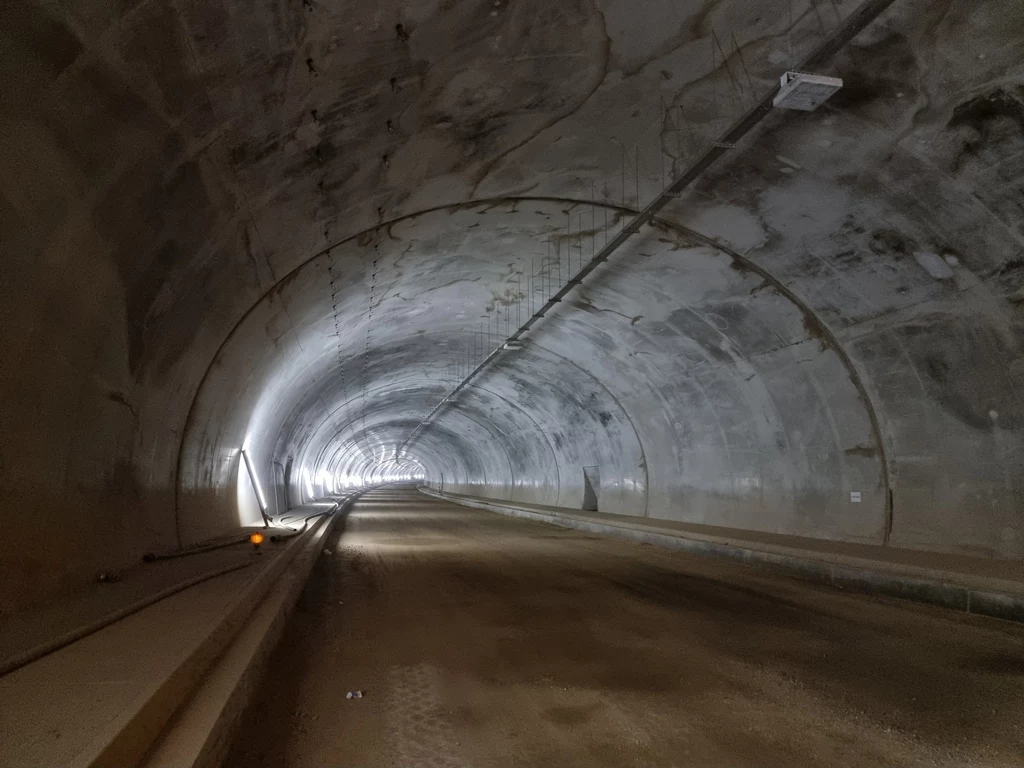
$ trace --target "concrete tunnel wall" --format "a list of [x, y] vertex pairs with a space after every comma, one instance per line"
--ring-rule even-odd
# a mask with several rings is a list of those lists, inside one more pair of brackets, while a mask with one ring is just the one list
[[[381, 477], [383, 465], [448, 388], [449, 369], [481, 321], [522, 303], [522, 279], [548, 251], [577, 259], [662, 186], [661, 168], [683, 168], [750, 100], [857, 6], [837, 1], [835, 21], [796, 2], [792, 30], [782, 2], [670, 1], [567, 3], [348, 4], [236, 3], [51, 3], [12, 0], [0, 31], [0, 314], [0, 475], [4, 496], [0, 610], [8, 612], [85, 584], [100, 570], [128, 566], [147, 551], [186, 545], [239, 526], [239, 450], [251, 452], [271, 508], [306, 493], [302, 472]], [[900, 0], [827, 67], [847, 85], [816, 113], [777, 112], [601, 270], [501, 365], [486, 373], [408, 449], [430, 482], [453, 491], [579, 507], [585, 466], [599, 467], [601, 509], [627, 514], [1010, 558], [1024, 556], [1023, 282], [1024, 276], [1024, 10], [1013, 0]], [[745, 90], [734, 87], [741, 56], [708, 59], [713, 29], [741, 45]], [[685, 107], [686, 131], [666, 117], [664, 105]], [[278, 487], [291, 460], [288, 494]]]
[[[832, 348], [809, 334], [802, 311], [725, 253], [665, 227], [639, 237], [634, 246], [644, 257], [626, 267], [604, 269], [574, 298], [571, 310], [548, 323], [437, 417], [450, 450], [440, 453], [430, 428], [407, 450], [445, 490], [580, 508], [583, 495], [583, 467], [599, 469], [601, 509], [621, 513], [876, 542], [884, 536], [884, 490], [869, 417], [848, 372]], [[456, 301], [482, 307], [495, 300], [493, 284], [511, 285], [517, 298], [506, 309], [523, 317], [520, 268], [533, 268], [518, 254], [535, 247], [529, 238], [560, 221], [564, 204], [541, 201], [475, 207], [417, 215], [390, 228], [388, 235], [369, 243], [357, 239], [309, 262], [239, 327], [205, 382], [194, 428], [204, 436], [193, 441], [227, 461], [257, 417], [260, 431], [281, 436], [271, 453], [259, 458], [265, 476], [269, 476], [271, 456], [287, 456], [298, 466], [322, 466], [329, 449], [376, 455], [376, 462], [392, 458], [419, 420], [456, 383], [441, 370], [422, 370], [423, 349], [432, 350], [440, 366], [457, 359], [471, 336], [445, 308]], [[315, 339], [330, 335], [315, 324], [334, 324], [334, 313], [313, 302], [322, 274], [355, 275], [371, 250], [379, 285], [414, 282], [416, 292], [394, 290], [370, 313], [338, 292], [339, 326], [359, 341], [368, 333], [377, 351], [372, 361], [357, 355], [339, 369], [334, 349], [323, 349], [319, 361], [302, 365], [294, 357], [304, 341], [275, 350], [266, 332], [288, 319]], [[498, 231], [516, 262], [474, 259], [477, 237], [492, 238]], [[186, 504], [190, 530], [235, 515], [229, 491], [220, 512]], [[282, 370], [315, 382], [297, 405], [280, 395], [296, 385], [273, 380]], [[436, 295], [439, 315], [427, 323], [447, 342], [416, 332], [425, 319], [421, 295]], [[468, 278], [453, 285], [444, 262], [456, 257]], [[402, 270], [411, 246], [419, 253], [422, 266], [410, 276]], [[237, 370], [262, 350], [261, 372], [238, 376]], [[209, 441], [207, 424], [231, 425], [217, 444]], [[198, 452], [185, 464], [199, 474], [212, 463]], [[496, 220], [478, 237], [468, 228], [483, 216]], [[860, 506], [850, 506], [849, 491], [861, 492]], [[413, 371], [421, 377], [399, 378], [398, 371]]]

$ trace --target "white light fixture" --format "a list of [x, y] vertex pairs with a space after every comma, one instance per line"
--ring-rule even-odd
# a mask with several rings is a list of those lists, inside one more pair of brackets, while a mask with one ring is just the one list
[[267, 504], [254, 469], [249, 458], [247, 451], [243, 447], [241, 454], [252, 484], [256, 495], [265, 526], [269, 525], [267, 514]]
[[826, 76], [788, 71], [782, 75], [780, 89], [773, 101], [774, 106], [778, 108], [793, 109], [804, 111], [813, 111], [843, 86], [843, 79]]

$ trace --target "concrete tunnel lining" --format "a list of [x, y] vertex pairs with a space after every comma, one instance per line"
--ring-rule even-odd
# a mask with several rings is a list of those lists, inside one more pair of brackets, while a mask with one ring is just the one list
[[[612, 449], [605, 451], [603, 456], [581, 458], [575, 455], [565, 456], [558, 462], [559, 472], [567, 476], [580, 474], [582, 465], [592, 465], [603, 466], [605, 470], [601, 475], [608, 480], [609, 499], [612, 508], [627, 512], [635, 506], [642, 515], [647, 509], [647, 499], [630, 499], [630, 493], [622, 493], [622, 487], [629, 486], [635, 491], [639, 489], [645, 496], [647, 488], [647, 468], [643, 456], [643, 446], [638, 443], [634, 449], [623, 452], [621, 445], [618, 450]], [[528, 377], [516, 383], [517, 396], [532, 399], [534, 409], [543, 414], [545, 423], [552, 424], [558, 423], [559, 418], [566, 418], [566, 414], [575, 409], [580, 414], [572, 420], [586, 419], [587, 406], [577, 401], [575, 394], [576, 387], [570, 384], [564, 365], [553, 363], [558, 372], [551, 376], [549, 381], [538, 388], [535, 381], [540, 374], [536, 367], [543, 361], [536, 360], [528, 372], [520, 375]], [[692, 340], [696, 327], [705, 329], [696, 335], [707, 337], [712, 347], [722, 343], [728, 346], [728, 333], [710, 323], [703, 317], [688, 308], [685, 316], [692, 318], [699, 325], [682, 331], [678, 326], [680, 321], [674, 321], [667, 326], [658, 328], [658, 333], [677, 335], [684, 344]], [[805, 310], [798, 308], [790, 308], [790, 315], [794, 318], [781, 325], [776, 321], [776, 328], [770, 336], [754, 340], [756, 344], [766, 347], [762, 352], [773, 353], [773, 346], [782, 346], [793, 341], [790, 337], [794, 330], [799, 328], [799, 335], [807, 332], [802, 326], [798, 326], [796, 318], [803, 318]], [[515, 477], [493, 465], [490, 476], [504, 477], [502, 483], [493, 483], [484, 478], [476, 483], [476, 490], [500, 497], [505, 493], [505, 489], [515, 487]], [[615, 455], [627, 455], [631, 453], [638, 456], [639, 467], [641, 464], [644, 477], [640, 483], [630, 479], [619, 480], [623, 469], [613, 467]], [[593, 282], [585, 288], [581, 294], [582, 298], [576, 302], [585, 309], [590, 308], [593, 315], [594, 305], [589, 303], [588, 292], [600, 291], [605, 284], [616, 279], [622, 280], [621, 272], [630, 275], [630, 268], [626, 268], [612, 278], [607, 277], [617, 272], [613, 266], [602, 276], [597, 276]], [[587, 323], [588, 327], [580, 329], [571, 338], [572, 346], [577, 348], [576, 355], [578, 356], [579, 341], [585, 339], [598, 349], [608, 346], [607, 330], [600, 331], [602, 335], [594, 336], [595, 328], [593, 323]], [[567, 350], [555, 356], [567, 361], [585, 376], [596, 382], [624, 375], [618, 369], [618, 362], [605, 368], [599, 378], [588, 372], [578, 363], [572, 360], [574, 353]], [[598, 409], [603, 415], [599, 423], [593, 423], [594, 435], [604, 436], [605, 420], [612, 421], [611, 413], [622, 411], [622, 407], [604, 384], [598, 384], [605, 394], [601, 393], [601, 397], [610, 397], [611, 401], [605, 409]], [[292, 300], [286, 291], [278, 291], [271, 294], [272, 301], [280, 304], [289, 317], [301, 327], [305, 327], [312, 323], [299, 314], [297, 306], [291, 306]], [[734, 274], [743, 275], [736, 272], [733, 256], [716, 249], [714, 259], [718, 265], [719, 278], [724, 284], [732, 279]], [[532, 499], [549, 503], [559, 503], [559, 499], [564, 497], [568, 503], [574, 504], [579, 500], [571, 501], [574, 496], [582, 494], [581, 478], [571, 484], [572, 491], [568, 488], [555, 490], [549, 495]], [[389, 254], [381, 249], [381, 242], [373, 244], [373, 253], [379, 266], [376, 269], [382, 281], [393, 280], [392, 276], [389, 272]], [[325, 393], [321, 390], [310, 390], [305, 396], [308, 403], [313, 407], [318, 403], [325, 402]], [[286, 289], [298, 291], [303, 291], [302, 276], [294, 275], [288, 277]], [[695, 389], [705, 406], [713, 411], [717, 407], [702, 387], [698, 385]], [[510, 205], [507, 201], [503, 204], [511, 210], [515, 210], [517, 205], [529, 203], [535, 206], [552, 205], [551, 201], [534, 201], [513, 201]], [[389, 240], [393, 238], [400, 243], [406, 242], [401, 229], [397, 233], [394, 224], [388, 226]], [[331, 253], [326, 253], [319, 258], [335, 258], [334, 273], [342, 272], [344, 268], [338, 266], [337, 249], [332, 249]], [[715, 431], [719, 434], [721, 443], [727, 446], [728, 442], [720, 419], [716, 419]], [[558, 392], [560, 388], [565, 391], [560, 395], [555, 396], [551, 407], [540, 405], [537, 401], [546, 397], [552, 397], [551, 393]], [[402, 252], [392, 257], [396, 265], [405, 260], [411, 245], [402, 247]], [[381, 341], [381, 354], [386, 355], [388, 347], [383, 343], [385, 330], [378, 328], [371, 329], [371, 334], [375, 329]], [[405, 380], [395, 376], [393, 367], [387, 370], [393, 385], [404, 385]], [[263, 327], [273, 326], [274, 318], [260, 315], [258, 323]], [[605, 303], [615, 306], [622, 298], [613, 290]], [[410, 355], [409, 348], [400, 344], [397, 352], [398, 358], [392, 357], [392, 364], [403, 355]], [[635, 432], [635, 428], [628, 414], [624, 413], [616, 418], [629, 424], [629, 430]], [[466, 472], [449, 467], [448, 477], [458, 477], [467, 476]], [[494, 216], [494, 203], [478, 204], [477, 211], [490, 209]], [[658, 385], [645, 387], [647, 389], [656, 390], [669, 384], [667, 380], [661, 379]], [[704, 244], [698, 244], [698, 249], [692, 253], [704, 256], [705, 251], [710, 252]], [[398, 331], [397, 335], [400, 340], [414, 338], [414, 334]], [[386, 455], [386, 440], [378, 438], [375, 442], [382, 447], [382, 455]], [[368, 399], [372, 401], [378, 400], [377, 389], [376, 385], [369, 391], [374, 395]], [[471, 491], [473, 483], [458, 483], [456, 486]], [[418, 218], [437, 218], [441, 212], [431, 212]], [[303, 268], [314, 271], [319, 268], [311, 261]], [[296, 367], [308, 375], [310, 366], [296, 365]], [[364, 420], [364, 416], [356, 415], [351, 420], [361, 424]], [[226, 395], [225, 402], [238, 400], [235, 394]], [[530, 352], [518, 355], [519, 362], [530, 357]], [[220, 364], [219, 369], [233, 369], [233, 364]], [[567, 316], [561, 322], [574, 323], [579, 321]], [[706, 362], [708, 352], [700, 348], [699, 352]], [[500, 376], [505, 375], [500, 367], [491, 375]], [[435, 401], [444, 391], [443, 387], [433, 395]], [[358, 248], [360, 239], [366, 239], [365, 234], [354, 239]], [[294, 452], [300, 455], [304, 454], [304, 450], [296, 446]], [[592, 359], [584, 357], [584, 364], [593, 365]], [[485, 445], [490, 441], [490, 437], [485, 437], [479, 445]], [[392, 289], [395, 294], [401, 294], [396, 283]], [[511, 429], [506, 433], [511, 436], [517, 434], [517, 430]], [[665, 251], [669, 251], [665, 247], [665, 243], [655, 243]], [[354, 337], [358, 339], [361, 328], [353, 332]], [[671, 240], [672, 249], [679, 247], [677, 242]], [[565, 441], [572, 447], [578, 440]], [[687, 238], [686, 233], [678, 233], [677, 237]], [[432, 287], [426, 287], [427, 292], [437, 290]], [[278, 433], [278, 428], [268, 430], [272, 433]], [[657, 378], [657, 374], [652, 370], [649, 374]], [[394, 437], [392, 441], [400, 441], [402, 437]], [[645, 287], [648, 291], [653, 288], [652, 284]], [[275, 401], [279, 398], [275, 395], [269, 395]], [[710, 274], [704, 274], [705, 279], [710, 279]], [[727, 447], [727, 449], [733, 457], [733, 450]], [[563, 201], [558, 201], [556, 205], [564, 205]], [[256, 391], [264, 391], [258, 385]], [[494, 420], [493, 410], [489, 418]], [[736, 458], [730, 458], [729, 462], [735, 462]], [[663, 229], [660, 234], [664, 235], [667, 230]], [[366, 430], [366, 434], [370, 434], [373, 430]], [[689, 320], [682, 327], [688, 327]], [[445, 212], [446, 218], [452, 214]], [[636, 323], [631, 323], [630, 327], [635, 327]], [[600, 393], [590, 393], [595, 397]], [[327, 395], [327, 399], [337, 395]], [[362, 401], [366, 407], [366, 397]], [[697, 258], [697, 255], [691, 255], [690, 258]], [[556, 442], [562, 437], [557, 435]], [[419, 323], [422, 318], [415, 318]], [[313, 380], [320, 378], [314, 375]], [[448, 243], [452, 235], [448, 235]], [[506, 234], [509, 227], [505, 226]], [[511, 468], [510, 460], [506, 459]], [[755, 372], [752, 367], [749, 372]], [[662, 235], [661, 240], [666, 240]], [[645, 277], [644, 273], [639, 274]]]
[[[614, 221], [658, 191], [658, 173], [619, 185], [620, 145], [636, 144], [650, 168], [687, 154], [689, 138], [658, 124], [653, 93], [683, 106], [698, 136], [713, 136], [728, 116], [714, 101], [731, 86], [726, 66], [697, 66], [711, 27], [736, 32], [754, 86], [770, 82], [790, 53], [797, 58], [821, 37], [807, 14], [791, 33], [769, 4], [647, 2], [648, 16], [675, 21], [652, 26], [614, 6], [521, 4], [497, 17], [418, 10], [408, 43], [379, 47], [371, 78], [358, 41], [373, 37], [367, 9], [353, 8], [354, 40], [338, 49], [302, 16], [256, 7], [241, 24], [230, 3], [182, 8], [154, 0], [125, 12], [17, 1], [0, 53], [5, 72], [0, 227], [12, 261], [3, 292], [4, 403], [1, 474], [17, 509], [4, 550], [5, 613], [73, 588], [150, 550], [228, 532], [237, 525], [237, 451], [246, 443], [266, 483], [301, 447], [307, 417], [290, 411], [307, 393], [338, 388], [333, 323], [322, 311], [331, 279], [311, 266], [334, 257], [344, 264], [344, 330], [363, 330], [374, 241], [403, 275], [378, 286], [392, 322], [455, 339], [457, 312], [478, 313], [509, 289], [509, 256], [529, 254], [546, 234], [587, 243], [588, 227], [571, 222], [593, 202]], [[817, 113], [772, 115], [754, 137], [663, 212], [663, 230], [647, 230], [536, 334], [536, 350], [552, 355], [527, 372], [503, 365], [461, 407], [487, 429], [443, 417], [419, 443], [424, 472], [449, 472], [459, 491], [576, 506], [582, 461], [600, 464], [607, 502], [624, 513], [859, 541], [885, 541], [899, 546], [1012, 558], [1024, 555], [1021, 273], [1024, 245], [1019, 178], [1023, 100], [1020, 9], [1006, 0], [951, 4], [941, 14], [922, 0], [901, 0], [831, 62], [847, 86]], [[366, 383], [351, 368], [343, 390], [407, 376], [441, 378], [446, 360], [391, 333], [341, 347], [342, 359], [369, 359]], [[418, 414], [398, 409], [375, 417], [368, 438], [383, 447], [400, 442]], [[556, 394], [568, 375], [558, 359], [577, 367], [592, 406]], [[281, 52], [310, 46], [317, 74]], [[480, 280], [419, 294], [440, 276]], [[425, 409], [443, 385], [409, 391]], [[240, 51], [257, 52], [261, 66], [238, 66]], [[160, 61], [145, 39], [166, 41]]]
[[[529, 412], [525, 410], [515, 402], [497, 393], [478, 383], [473, 385], [474, 390], [481, 390], [492, 396], [501, 400], [501, 408], [517, 409], [525, 419], [526, 418], [536, 434], [540, 435], [548, 449], [548, 454], [554, 463], [555, 478], [554, 487], [559, 488], [561, 486], [557, 479], [558, 467], [556, 454], [549, 438], [536, 419], [532, 418]], [[531, 352], [540, 352], [550, 356], [550, 351], [544, 349], [540, 344], [531, 344], [530, 350], [523, 354], [528, 356]], [[282, 432], [282, 442], [279, 443], [276, 449], [279, 453], [286, 452], [283, 443], [288, 432], [285, 428]], [[567, 365], [576, 365], [566, 358], [559, 358], [555, 364], [560, 366]], [[335, 412], [345, 410], [347, 414], [351, 413], [347, 403], [337, 408]], [[335, 427], [332, 426], [331, 429], [339, 434], [345, 433], [345, 426]], [[318, 432], [323, 429], [325, 424], [328, 424], [326, 419], [319, 423], [321, 424], [313, 431]], [[544, 465], [544, 461], [536, 461], [533, 465], [535, 471]], [[605, 457], [604, 462], [608, 461], [616, 452], [613, 448]], [[510, 482], [511, 486], [516, 486], [515, 475], [514, 471], [511, 476], [512, 480]], [[322, 400], [321, 395], [317, 394], [308, 396], [317, 400]], [[516, 438], [516, 433], [508, 433], [508, 439], [513, 440]], [[640, 453], [641, 461], [643, 461], [642, 448], [638, 443], [637, 449]], [[316, 437], [310, 437], [309, 444], [316, 444]], [[587, 376], [586, 372], [576, 366], [580, 374]], [[296, 412], [302, 412], [303, 409], [301, 405], [296, 407]], [[352, 444], [357, 448], [360, 441], [354, 440]], [[319, 464], [323, 463], [323, 459], [319, 457], [315, 463]], [[640, 484], [640, 488], [646, 488], [646, 481]], [[306, 448], [302, 455], [304, 455], [312, 449]], [[451, 479], [452, 475], [451, 468], [447, 476]], [[596, 385], [600, 386], [600, 382], [593, 380]], [[557, 498], [550, 501], [557, 504]], [[633, 435], [636, 436], [636, 431], [633, 427]], [[621, 410], [621, 406], [615, 405], [617, 409]], [[645, 505], [642, 509], [641, 514], [645, 511]], [[609, 395], [614, 401], [614, 396]], [[628, 421], [628, 413], [626, 417]]]

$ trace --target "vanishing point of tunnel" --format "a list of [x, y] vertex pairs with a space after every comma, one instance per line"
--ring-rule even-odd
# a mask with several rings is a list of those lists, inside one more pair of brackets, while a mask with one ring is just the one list
[[916, 766], [1007, 768], [1024, 765], [1024, 2], [1007, 0], [0, 0], [0, 766], [12, 768], [194, 768]]

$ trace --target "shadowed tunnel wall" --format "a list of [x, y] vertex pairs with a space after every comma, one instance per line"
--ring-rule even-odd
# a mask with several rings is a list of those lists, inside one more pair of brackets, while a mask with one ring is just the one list
[[[792, 27], [785, 0], [603, 2], [313, 3], [46, 2], [10, 0], [0, 32], [0, 356], [0, 458], [5, 536], [0, 544], [4, 613], [83, 586], [104, 569], [130, 566], [146, 551], [172, 549], [231, 531], [248, 518], [240, 450], [249, 451], [272, 514], [333, 484], [384, 475], [413, 429], [457, 381], [457, 371], [506, 327], [647, 201], [784, 71], [855, 10], [855, 0], [838, 1], [827, 19], [796, 1]], [[604, 512], [1016, 559], [1024, 555], [1024, 292], [1024, 11], [1015, 0], [898, 0], [827, 66], [846, 86], [815, 113], [776, 112], [579, 288], [515, 350], [482, 375], [409, 447], [407, 468], [446, 490], [579, 508], [589, 467]], [[709, 58], [714, 32], [737, 46]]]

